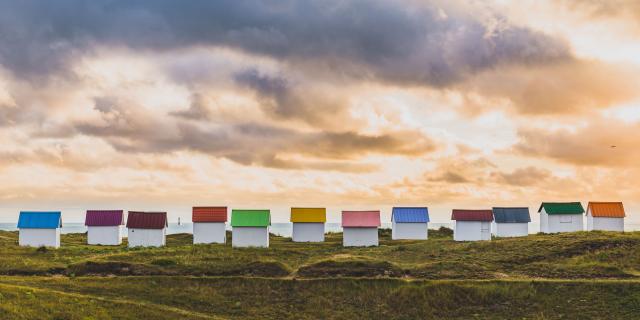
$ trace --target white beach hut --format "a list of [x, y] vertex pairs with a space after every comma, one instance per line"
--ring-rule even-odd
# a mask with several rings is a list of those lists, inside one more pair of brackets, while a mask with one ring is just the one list
[[494, 220], [493, 225], [493, 234], [498, 237], [519, 237], [528, 235], [528, 227], [531, 220], [530, 217], [529, 208], [525, 207], [494, 207], [493, 210]]
[[583, 215], [585, 212], [580, 202], [553, 203], [549, 202], [543, 202], [538, 211], [540, 214], [540, 224], [541, 232], [546, 233], [574, 232], [579, 231], [583, 231]]
[[426, 240], [428, 237], [429, 212], [427, 207], [393, 207], [391, 217], [392, 225], [392, 239], [397, 240], [403, 239], [410, 240]]
[[378, 235], [378, 229], [381, 225], [380, 216], [380, 211], [343, 211], [342, 214], [343, 240], [343, 246], [347, 247], [354, 246], [378, 246], [379, 242]]
[[476, 241], [491, 240], [491, 223], [493, 220], [493, 214], [492, 210], [466, 210], [454, 209], [452, 213], [452, 220], [454, 220], [454, 241]]
[[269, 247], [269, 227], [271, 223], [270, 216], [270, 210], [243, 210], [233, 209], [231, 218], [232, 234], [232, 247]]
[[61, 212], [57, 211], [53, 212], [21, 211], [19, 217], [18, 225], [17, 226], [19, 230], [19, 246], [40, 247], [47, 247], [60, 248], [60, 230], [62, 226], [61, 216]]
[[167, 216], [167, 212], [139, 212], [129, 211], [126, 225], [128, 229], [128, 247], [160, 247], [165, 245], [166, 241], [166, 229], [168, 225]]
[[292, 241], [297, 242], [324, 242], [325, 235], [324, 237], [326, 217], [326, 208], [291, 208], [291, 215], [290, 219], [293, 225]]
[[87, 210], [85, 218], [85, 224], [87, 227], [87, 243], [90, 245], [121, 245], [123, 236], [124, 214], [123, 210]]
[[217, 243], [221, 244], [226, 243], [226, 231], [227, 211], [227, 207], [193, 207], [192, 211], [193, 233], [193, 244], [206, 244]]
[[609, 231], [615, 231], [624, 232], [624, 220], [626, 215], [624, 207], [622, 202], [589, 202], [586, 215], [587, 217], [587, 230], [590, 231], [596, 230]]

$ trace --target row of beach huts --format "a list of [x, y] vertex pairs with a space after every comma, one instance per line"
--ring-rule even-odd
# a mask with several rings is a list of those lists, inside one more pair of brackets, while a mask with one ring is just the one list
[[[491, 240], [492, 234], [498, 237], [526, 237], [531, 220], [528, 207], [496, 207], [486, 210], [471, 210], [453, 209], [452, 214], [455, 241], [474, 241]], [[18, 219], [19, 246], [46, 247], [60, 247], [61, 212], [22, 211]], [[232, 247], [269, 247], [270, 210], [255, 210], [233, 209], [231, 213]], [[128, 211], [126, 224], [129, 247], [153, 247], [164, 246], [168, 224], [166, 212], [148, 212]], [[380, 210], [365, 211], [342, 211], [343, 246], [378, 246], [378, 229], [381, 225]], [[553, 233], [583, 231], [583, 215], [585, 211], [580, 202], [555, 203], [543, 202], [539, 208], [541, 233]], [[124, 210], [87, 210], [86, 214], [87, 238], [88, 245], [121, 245], [123, 237]], [[226, 224], [228, 220], [227, 207], [192, 207], [193, 244], [226, 243]], [[428, 236], [429, 211], [427, 207], [393, 207], [391, 216], [392, 228], [392, 239], [426, 240]], [[292, 242], [324, 242], [326, 215], [326, 208], [291, 208], [290, 220], [293, 225]], [[624, 231], [625, 210], [622, 202], [589, 202], [586, 210], [587, 230]]]

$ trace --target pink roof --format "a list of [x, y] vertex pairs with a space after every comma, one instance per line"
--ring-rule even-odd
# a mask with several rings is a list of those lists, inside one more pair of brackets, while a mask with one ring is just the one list
[[380, 216], [380, 211], [342, 211], [342, 227], [378, 227], [381, 225]]

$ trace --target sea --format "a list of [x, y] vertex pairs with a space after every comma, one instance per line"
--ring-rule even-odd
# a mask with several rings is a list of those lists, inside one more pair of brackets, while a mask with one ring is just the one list
[[[271, 223], [270, 232], [276, 235], [286, 237], [291, 237], [292, 231], [292, 223]], [[193, 223], [184, 223], [170, 222], [168, 225], [167, 234], [192, 233], [193, 227]], [[87, 229], [84, 223], [63, 223], [61, 233], [65, 234], [74, 233], [85, 233]], [[340, 223], [325, 223], [325, 232], [343, 232]], [[16, 231], [17, 229], [16, 223], [0, 223], [0, 230], [9, 231]], [[429, 223], [429, 229], [438, 229], [442, 227], [452, 228], [451, 223]], [[640, 231], [640, 224], [625, 224], [625, 231]], [[530, 223], [529, 228], [529, 233], [533, 234], [539, 231], [539, 224]], [[391, 223], [382, 223], [381, 228], [384, 229], [391, 229]], [[227, 224], [227, 229], [231, 230], [231, 226]]]

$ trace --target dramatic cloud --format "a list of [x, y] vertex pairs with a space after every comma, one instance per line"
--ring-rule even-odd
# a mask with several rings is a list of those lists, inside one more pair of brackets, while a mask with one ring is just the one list
[[356, 77], [442, 86], [465, 78], [468, 74], [506, 64], [538, 64], [570, 58], [569, 47], [562, 41], [525, 28], [511, 26], [500, 16], [493, 17], [491, 24], [475, 19], [457, 7], [437, 4], [419, 6], [409, 2], [402, 4], [386, 1], [289, 1], [274, 3], [259, 1], [223, 1], [182, 3], [178, 8], [172, 1], [125, 1], [100, 0], [87, 2], [63, 1], [54, 3], [33, 1], [5, 2], [0, 5], [0, 28], [4, 31], [0, 37], [0, 62], [17, 74], [34, 76], [45, 75], [60, 69], [66, 69], [70, 62], [96, 45], [125, 46], [140, 50], [169, 50], [192, 46], [210, 45], [235, 48], [249, 53], [282, 59], [296, 65], [313, 66]]

